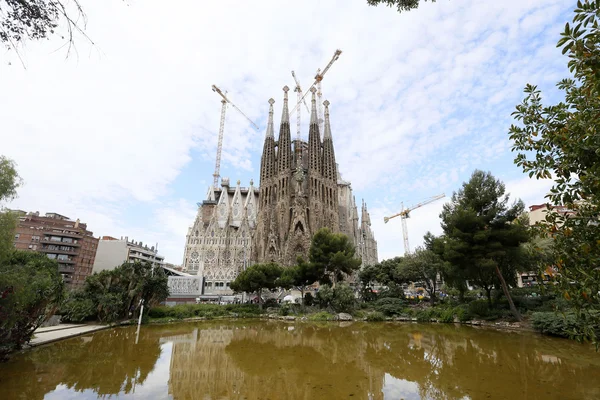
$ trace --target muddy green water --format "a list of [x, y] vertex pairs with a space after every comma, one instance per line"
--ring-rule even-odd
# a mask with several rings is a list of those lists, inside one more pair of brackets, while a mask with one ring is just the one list
[[136, 343], [136, 327], [129, 327], [107, 330], [22, 352], [0, 366], [0, 399], [91, 399], [102, 398], [235, 400], [348, 399], [600, 399], [600, 355], [591, 348], [571, 341], [545, 337], [530, 333], [506, 332], [452, 325], [373, 323], [324, 323], [320, 324], [255, 321], [190, 323], [143, 327]]

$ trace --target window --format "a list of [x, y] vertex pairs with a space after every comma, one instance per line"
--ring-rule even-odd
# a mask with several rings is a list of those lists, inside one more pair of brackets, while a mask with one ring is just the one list
[[57, 256], [57, 259], [60, 260], [70, 260], [68, 256], [68, 255], [61, 254]]
[[18, 232], [17, 235], [16, 233], [14, 239], [17, 240], [19, 239], [20, 235]]
[[36, 235], [32, 236], [31, 240], [33, 241], [37, 241], [36, 242], [40, 240], [40, 236], [34, 236]]
[[61, 237], [55, 236], [51, 236], [50, 239], [50, 241], [59, 242], [61, 242]]
[[62, 238], [62, 242], [67, 243], [73, 243], [73, 239], [71, 238]]
[[47, 257], [51, 259], [56, 259], [57, 255], [56, 254], [52, 254], [51, 253], [47, 254]]

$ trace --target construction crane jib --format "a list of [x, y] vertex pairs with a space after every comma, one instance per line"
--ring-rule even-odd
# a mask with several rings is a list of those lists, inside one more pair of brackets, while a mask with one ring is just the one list
[[446, 196], [445, 194], [441, 194], [432, 197], [422, 202], [416, 204], [408, 208], [404, 209], [403, 203], [401, 206], [401, 210], [400, 212], [389, 217], [384, 217], [384, 223], [386, 223], [393, 218], [400, 217], [402, 221], [402, 226], [404, 245], [404, 249], [405, 255], [409, 254], [410, 250], [409, 246], [407, 224], [406, 219], [410, 217], [410, 212], [425, 205], [429, 204]]
[[300, 104], [304, 99], [311, 89], [317, 85], [323, 80], [324, 76], [331, 67], [335, 61], [339, 59], [339, 57], [342, 53], [342, 50], [337, 49], [334, 54], [332, 58], [327, 65], [322, 71], [318, 70], [315, 76], [315, 82], [311, 85], [298, 102], [292, 111], [292, 114], [300, 105]]
[[215, 85], [212, 85], [212, 90], [218, 94], [222, 97], [221, 103], [222, 103], [220, 119], [220, 124], [218, 140], [215, 170], [213, 175], [214, 179], [213, 186], [216, 187], [218, 186], [218, 182], [220, 175], [220, 166], [221, 160], [222, 146], [224, 131], [225, 117], [227, 104], [229, 104], [235, 109], [258, 130], [260, 128], [247, 116], [234, 104], [226, 97], [226, 91], [225, 93], [219, 88]]

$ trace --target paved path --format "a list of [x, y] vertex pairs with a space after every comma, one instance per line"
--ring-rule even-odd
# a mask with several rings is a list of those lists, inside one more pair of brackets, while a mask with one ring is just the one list
[[29, 345], [33, 347], [85, 334], [109, 328], [109, 325], [90, 325], [60, 324], [60, 325], [42, 328], [38, 328], [34, 333], [34, 338], [30, 341]]

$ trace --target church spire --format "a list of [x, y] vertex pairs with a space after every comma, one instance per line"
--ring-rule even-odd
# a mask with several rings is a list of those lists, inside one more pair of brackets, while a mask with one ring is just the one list
[[321, 142], [320, 137], [318, 120], [316, 106], [316, 101], [315, 94], [316, 90], [313, 86], [310, 90], [312, 94], [311, 107], [311, 116], [309, 128], [309, 169], [319, 174], [321, 173], [321, 161], [322, 157], [321, 152]]
[[273, 105], [276, 101], [272, 98], [270, 98], [268, 102], [269, 102], [270, 106], [269, 107], [269, 112], [268, 121], [267, 125], [266, 138], [270, 138], [268, 137], [274, 138], [273, 117], [273, 113], [274, 113], [273, 109]]
[[[289, 174], [292, 163], [292, 154], [291, 137], [288, 106], [288, 95], [289, 87], [285, 85], [283, 89], [284, 93], [284, 101], [281, 124], [280, 127], [278, 149], [278, 173], [284, 175]], [[289, 179], [284, 179], [287, 177], [282, 176], [280, 180], [280, 185], [282, 190], [282, 194], [287, 192], [287, 188]]]
[[275, 172], [276, 160], [275, 146], [273, 122], [273, 105], [275, 101], [271, 98], [269, 101], [270, 106], [267, 127], [261, 160], [260, 183], [262, 187], [265, 182], [265, 180], [273, 176]]
[[329, 107], [328, 109], [330, 102], [326, 99], [323, 104], [324, 104], [325, 108], [324, 115], [325, 120], [324, 131], [324, 135], [323, 140], [332, 139], [330, 124], [329, 113]]
[[325, 113], [325, 121], [323, 141], [323, 159], [322, 163], [323, 173], [323, 177], [331, 180], [337, 182], [337, 168], [333, 143], [330, 125], [329, 114], [329, 101], [325, 100], [324, 104], [325, 108], [324, 115]]

